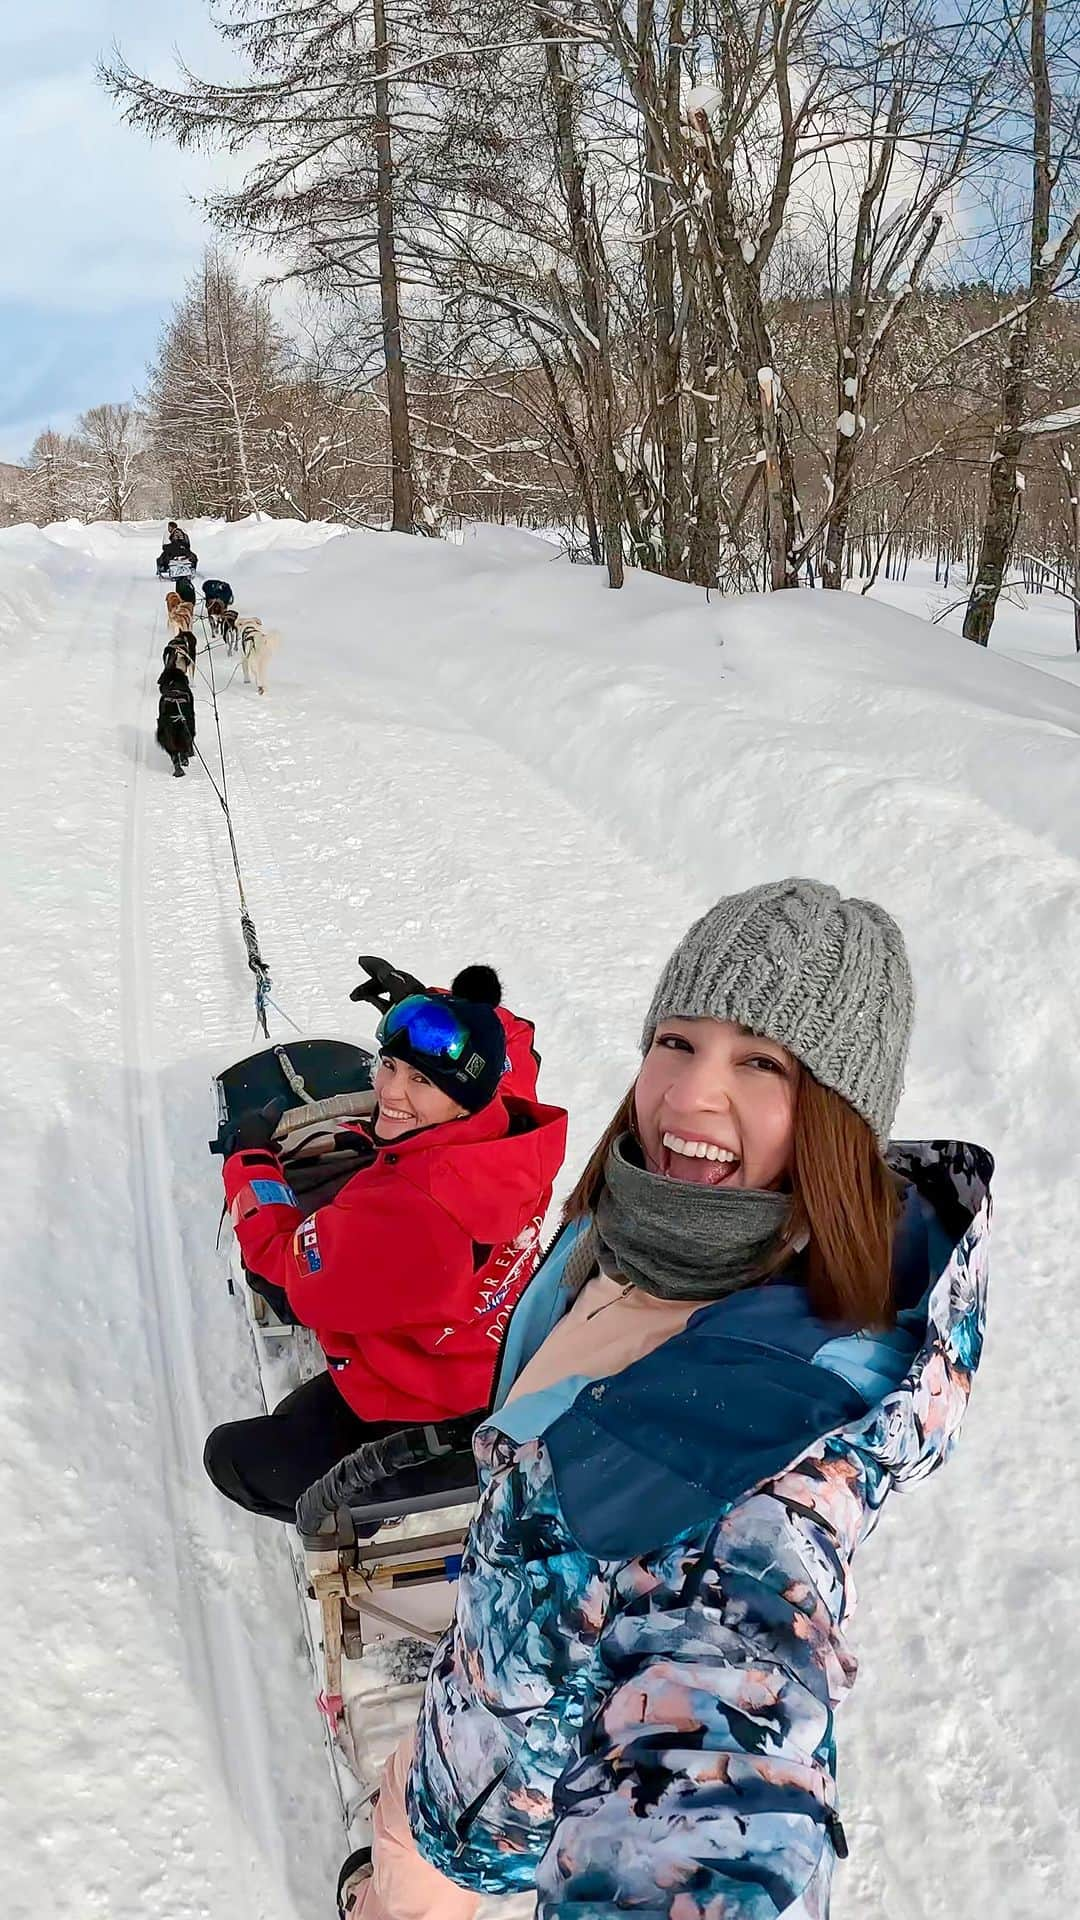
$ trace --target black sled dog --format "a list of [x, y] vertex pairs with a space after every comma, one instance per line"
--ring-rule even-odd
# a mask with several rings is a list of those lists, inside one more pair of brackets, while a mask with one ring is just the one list
[[194, 697], [187, 673], [180, 664], [167, 664], [158, 679], [159, 703], [156, 731], [156, 742], [172, 760], [174, 777], [182, 777], [194, 751], [195, 727]]
[[189, 678], [193, 677], [195, 671], [197, 642], [194, 634], [189, 631], [182, 630], [167, 642], [163, 650], [162, 658], [164, 667], [177, 666], [184, 670]]

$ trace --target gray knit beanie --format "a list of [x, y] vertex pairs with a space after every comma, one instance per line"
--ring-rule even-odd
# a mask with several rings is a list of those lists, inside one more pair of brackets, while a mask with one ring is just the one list
[[784, 1046], [823, 1084], [841, 1094], [869, 1124], [883, 1147], [887, 1142], [900, 1095], [913, 1015], [913, 985], [903, 937], [895, 921], [873, 901], [842, 898], [835, 887], [811, 880], [792, 879], [764, 884], [720, 900], [690, 928], [662, 971], [643, 1030], [642, 1051], [650, 1048], [657, 1024], [666, 1017], [707, 1017], [733, 1021]]

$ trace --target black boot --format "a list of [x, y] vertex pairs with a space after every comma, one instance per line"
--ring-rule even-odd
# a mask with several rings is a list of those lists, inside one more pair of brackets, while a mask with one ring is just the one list
[[337, 1891], [337, 1910], [340, 1920], [349, 1920], [353, 1910], [353, 1897], [361, 1885], [372, 1876], [372, 1848], [364, 1847], [351, 1853], [340, 1870]]
[[173, 769], [174, 777], [183, 777], [185, 770], [183, 759], [178, 754], [173, 756]]

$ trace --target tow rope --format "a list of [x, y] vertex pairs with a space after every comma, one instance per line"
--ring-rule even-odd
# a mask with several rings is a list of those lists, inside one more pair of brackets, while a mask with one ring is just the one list
[[[214, 669], [212, 640], [208, 637], [204, 614], [199, 609], [196, 614], [203, 632], [203, 651], [209, 662], [209, 678], [200, 671], [204, 684], [208, 686], [213, 709], [220, 767], [220, 787], [195, 740], [190, 743], [204, 770], [224, 814], [240, 903], [240, 924], [249, 968], [254, 978], [256, 1033], [260, 1030], [265, 1038], [270, 1039], [266, 1010], [269, 1005], [298, 1033], [302, 1032], [272, 997], [272, 977], [260, 950], [258, 935], [246, 899], [243, 877], [229, 800], [226, 767]], [[155, 621], [155, 648], [157, 626]]]

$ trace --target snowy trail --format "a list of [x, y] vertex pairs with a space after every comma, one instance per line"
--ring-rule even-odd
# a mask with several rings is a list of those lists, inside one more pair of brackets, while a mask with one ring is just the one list
[[[166, 1509], [175, 1550], [178, 1603], [200, 1693], [212, 1706], [222, 1775], [234, 1785], [254, 1856], [269, 1864], [276, 1882], [284, 1881], [283, 1839], [268, 1758], [270, 1747], [259, 1674], [239, 1620], [236, 1598], [213, 1593], [190, 1556], [187, 1488], [198, 1471], [201, 1440], [211, 1426], [197, 1364], [196, 1320], [180, 1254], [181, 1238], [171, 1178], [172, 1157], [156, 1070], [151, 999], [153, 963], [175, 948], [175, 927], [147, 928], [145, 846], [148, 811], [156, 832], [155, 858], [174, 869], [182, 838], [177, 811], [150, 805], [149, 752], [158, 752], [152, 738], [161, 632], [156, 624], [142, 687], [135, 778], [131, 784], [121, 893], [125, 948], [122, 977], [128, 1130], [137, 1268], [141, 1279], [144, 1326], [161, 1410]], [[171, 894], [181, 914], [195, 905], [203, 887], [193, 869], [187, 888]], [[224, 1527], [215, 1526], [217, 1549], [225, 1549]], [[257, 1894], [249, 1875], [245, 1893], [249, 1904]], [[198, 1504], [213, 1517], [217, 1510], [202, 1499]]]
[[[547, 1096], [571, 1107], [570, 1178], [635, 1071], [635, 1023], [671, 937], [719, 890], [785, 871], [817, 872], [892, 904], [911, 933], [919, 985], [919, 1024], [901, 1126], [985, 1139], [1001, 1158], [989, 1349], [964, 1445], [949, 1472], [890, 1510], [856, 1569], [863, 1600], [854, 1635], [865, 1676], [840, 1724], [840, 1783], [854, 1856], [837, 1877], [833, 1920], [1047, 1920], [1070, 1911], [1080, 1865], [1075, 1779], [1080, 1713], [1074, 1441], [1080, 1398], [1067, 1356], [1080, 1337], [1075, 1288], [1061, 1284], [1078, 1237], [1075, 955], [1080, 943], [1080, 695], [1065, 683], [981, 656], [884, 608], [800, 595], [798, 629], [776, 600], [702, 607], [689, 591], [641, 576], [606, 597], [584, 568], [551, 568], [532, 542], [476, 553], [284, 523], [200, 532], [202, 561], [285, 633], [265, 698], [217, 673], [230, 791], [248, 898], [280, 1006], [305, 1030], [371, 1037], [349, 995], [358, 950], [382, 952], [431, 980], [484, 957], [504, 965], [512, 1001], [537, 1018]], [[200, 1469], [207, 1426], [256, 1411], [259, 1394], [245, 1326], [214, 1253], [219, 1182], [206, 1152], [212, 1070], [252, 1049], [252, 1001], [224, 820], [201, 767], [175, 782], [153, 740], [162, 592], [148, 575], [158, 529], [63, 529], [0, 535], [0, 689], [18, 728], [18, 761], [0, 787], [14, 907], [0, 935], [10, 1021], [0, 1040], [0, 1141], [11, 1182], [0, 1237], [9, 1282], [0, 1389], [0, 1495], [17, 1551], [0, 1561], [0, 1598], [23, 1717], [1, 1833], [13, 1919], [143, 1920], [312, 1920], [325, 1915], [341, 1842], [282, 1536], [218, 1501]], [[198, 686], [199, 745], [216, 768], [211, 706]]]
[[[220, 973], [221, 948], [236, 941], [236, 909], [220, 882], [221, 814], [211, 793], [190, 780], [184, 808], [153, 738], [162, 596], [127, 564], [75, 578], [40, 632], [4, 655], [5, 679], [26, 733], [12, 836], [28, 921], [17, 988], [29, 1031], [46, 1163], [44, 1179], [17, 1196], [11, 1228], [16, 1265], [46, 1237], [35, 1300], [13, 1302], [1, 1411], [6, 1445], [5, 1509], [32, 1548], [31, 1581], [0, 1573], [14, 1665], [33, 1677], [26, 1696], [32, 1790], [9, 1796], [0, 1817], [12, 1873], [3, 1904], [14, 1920], [158, 1913], [177, 1919], [256, 1913], [270, 1920], [316, 1920], [340, 1846], [288, 1564], [279, 1540], [239, 1541], [200, 1466], [207, 1428], [256, 1392], [247, 1336], [213, 1251], [216, 1220], [206, 1046], [216, 1060], [244, 1050], [250, 1033], [249, 998]], [[78, 725], [56, 692], [78, 674]], [[29, 1085], [23, 1062], [8, 1084]]]

